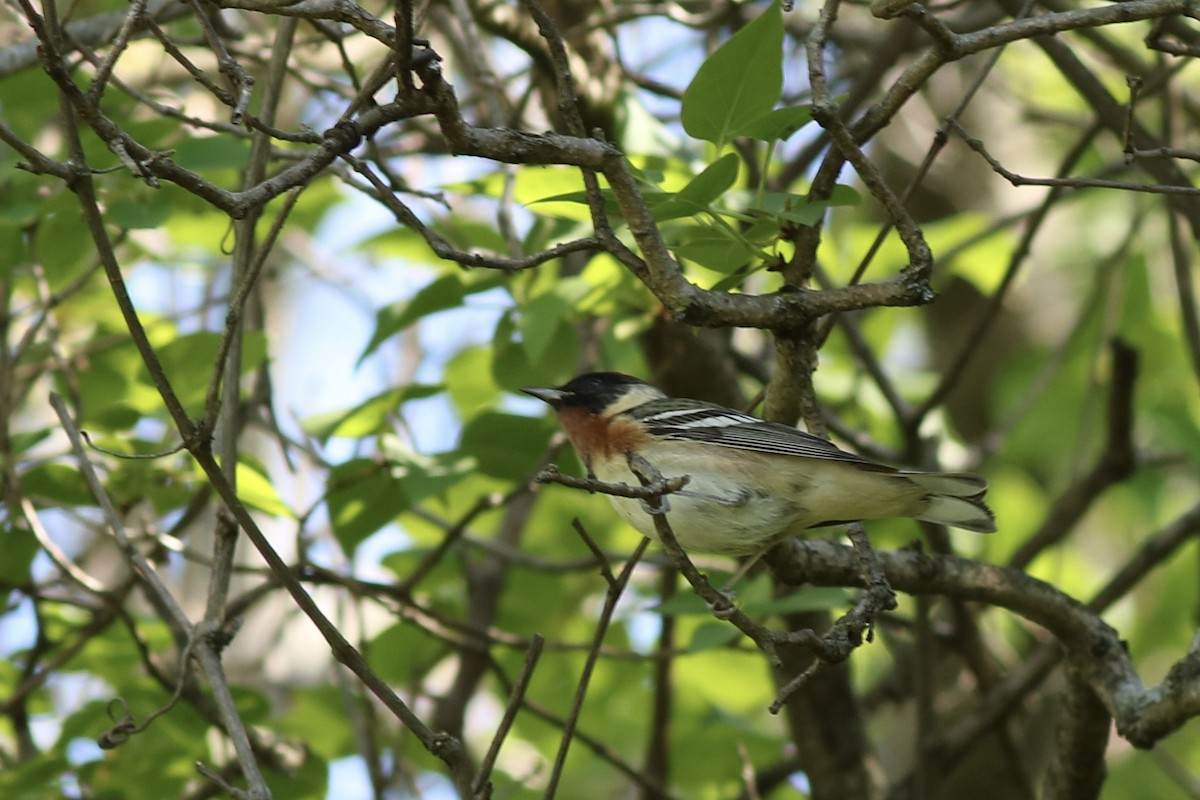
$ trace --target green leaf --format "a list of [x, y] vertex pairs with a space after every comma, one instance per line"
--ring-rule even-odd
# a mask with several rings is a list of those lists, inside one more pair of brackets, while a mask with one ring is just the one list
[[555, 282], [551, 289], [518, 306], [515, 320], [516, 328], [520, 335], [522, 345], [531, 364], [540, 363], [559, 335], [571, 335], [563, 329], [581, 300], [593, 289], [588, 283], [578, 278], [564, 278]]
[[829, 199], [825, 202], [832, 206], [854, 206], [861, 205], [862, 201], [862, 196], [854, 187], [843, 184], [836, 184]]
[[[184, 455], [174, 457], [119, 459], [110, 464], [104, 485], [116, 505], [129, 507], [148, 501], [157, 513], [164, 514], [181, 508], [194, 498], [199, 472]], [[126, 436], [101, 436], [92, 437], [97, 447], [116, 453], [134, 455], [161, 454], [169, 446], [160, 440], [149, 440]]]
[[389, 228], [377, 234], [368, 237], [357, 243], [356, 247], [376, 258], [392, 258], [411, 263], [423, 263], [436, 266], [442, 263], [441, 259], [433, 252], [425, 238], [415, 229], [403, 225]]
[[33, 236], [33, 247], [35, 255], [45, 268], [47, 280], [52, 290], [59, 290], [81, 275], [85, 268], [95, 262], [96, 253], [92, 238], [81, 227], [80, 213], [78, 207], [58, 208], [64, 204], [61, 199], [56, 198], [47, 203], [48, 208]]
[[778, 614], [844, 608], [852, 602], [847, 590], [837, 587], [806, 587], [783, 596], [755, 602], [746, 602], [743, 607], [744, 612], [756, 614]]
[[481, 250], [502, 253], [507, 252], [508, 242], [495, 226], [484, 221], [457, 214], [453, 214], [438, 219], [433, 225], [434, 230], [442, 235], [453, 245], [462, 250]]
[[492, 348], [482, 345], [465, 348], [450, 359], [445, 369], [444, 376], [447, 392], [458, 414], [460, 419], [467, 419], [473, 416], [483, 408], [494, 404], [500, 397], [501, 389], [493, 379], [491, 370], [492, 356]]
[[507, 480], [524, 480], [529, 476], [542, 454], [551, 434], [551, 430], [542, 419], [521, 416], [486, 410], [467, 423], [462, 433], [460, 450], [476, 459], [480, 473]]
[[810, 106], [789, 106], [772, 110], [753, 118], [738, 129], [736, 135], [744, 136], [770, 142], [785, 140], [812, 120]]
[[268, 514], [279, 517], [295, 517], [295, 515], [278, 494], [268, 477], [253, 466], [243, 462], [238, 464], [237, 475], [237, 494], [239, 499], [248, 506]]
[[684, 235], [670, 245], [670, 249], [678, 256], [719, 272], [730, 273], [746, 265], [754, 257], [755, 252], [744, 239], [739, 238], [737, 234], [721, 226], [713, 225], [699, 225], [684, 230]]
[[460, 306], [467, 296], [494, 288], [502, 284], [504, 279], [503, 275], [489, 271], [471, 273], [451, 272], [443, 275], [421, 289], [410, 300], [397, 302], [377, 311], [375, 331], [359, 359], [360, 364], [386, 340], [426, 316]]
[[[103, 759], [88, 764], [79, 771], [80, 784], [88, 787], [87, 796], [97, 798], [126, 798], [177, 797], [186, 793], [185, 788], [194, 778], [196, 761], [207, 757], [205, 721], [190, 706], [180, 705], [156, 719], [152, 734], [132, 736], [118, 748], [108, 751]], [[131, 714], [142, 708], [154, 708], [163, 702], [162, 688], [141, 675], [141, 670], [133, 665], [126, 667], [121, 685], [114, 686], [114, 693], [127, 703]], [[85, 711], [93, 723], [89, 730], [91, 736], [113, 724], [105, 709], [108, 699], [88, 704]], [[136, 683], [125, 676], [137, 676]], [[98, 718], [102, 725], [94, 724]]]
[[731, 643], [741, 635], [736, 628], [729, 624], [714, 622], [702, 624], [696, 628], [688, 644], [688, 650], [694, 652], [708, 650], [723, 647]]
[[[528, 206], [539, 205], [537, 211], [540, 215], [543, 211], [539, 204], [569, 203], [586, 206], [589, 201], [586, 191], [574, 191], [549, 196], [529, 201]], [[611, 189], [601, 189], [600, 194], [604, 202], [604, 208], [607, 215], [613, 220], [622, 220], [621, 210]], [[667, 193], [642, 192], [648, 203], [668, 198]]]
[[794, 208], [785, 210], [779, 213], [779, 220], [806, 227], [817, 224], [822, 217], [828, 205], [824, 203], [808, 203]]
[[315, 686], [295, 690], [290, 695], [286, 711], [278, 723], [281, 732], [298, 737], [317, 754], [326, 759], [332, 760], [343, 756], [354, 749], [354, 738], [350, 720], [346, 712], [346, 698], [343, 688], [332, 686]]
[[43, 463], [24, 472], [20, 478], [22, 486], [27, 494], [34, 498], [38, 506], [86, 506], [93, 505], [95, 501], [80, 472], [74, 468], [60, 463]]
[[[40, 205], [32, 199], [24, 200], [18, 200], [14, 199], [0, 205], [0, 225], [13, 227], [19, 229], [29, 225], [35, 221]], [[6, 186], [7, 190], [11, 192], [11, 187]]]
[[[776, 214], [809, 206], [818, 206], [822, 209], [829, 206], [840, 206], [857, 205], [861, 203], [861, 196], [854, 188], [847, 185], [839, 184], [834, 187], [829, 199], [817, 201], [810, 200], [805, 194], [785, 192], [768, 192], [763, 195], [761, 207], [766, 212]], [[750, 198], [743, 195], [739, 195], [745, 203], [749, 204]]]
[[431, 497], [444, 497], [446, 492], [475, 469], [475, 461], [456, 450], [431, 456], [417, 453], [393, 440], [385, 444], [385, 452], [391, 467], [391, 477], [398, 482], [409, 507]]
[[224, 169], [238, 169], [244, 166], [249, 156], [250, 146], [247, 142], [230, 136], [192, 136], [186, 138], [177, 145], [174, 160], [178, 165], [193, 171]]
[[522, 252], [533, 253], [547, 249], [558, 243], [592, 234], [590, 215], [587, 222], [583, 223], [541, 214], [540, 208], [538, 213], [522, 239]]
[[310, 416], [302, 422], [303, 429], [324, 443], [333, 436], [351, 438], [375, 435], [390, 429], [392, 423], [391, 416], [401, 404], [409, 400], [433, 396], [443, 391], [442, 385], [412, 384], [407, 386], [386, 391], [373, 396], [354, 406]]
[[15, 432], [11, 435], [10, 444], [13, 454], [19, 455], [46, 439], [51, 433], [50, 428], [42, 428], [30, 431]]
[[669, 196], [664, 202], [651, 206], [651, 213], [659, 223], [680, 217], [691, 216], [711, 210], [709, 206], [729, 190], [737, 179], [740, 159], [735, 153], [729, 153], [708, 166], [674, 196]]
[[994, 292], [1005, 275], [1009, 252], [1015, 245], [1011, 231], [994, 226], [986, 215], [963, 212], [922, 227], [934, 252], [957, 250], [956, 256], [943, 262], [939, 268], [943, 275], [951, 274], [959, 276], [970, 282], [982, 292]]
[[549, 375], [557, 376], [565, 381], [578, 362], [578, 337], [571, 335], [553, 336], [546, 347], [542, 358], [536, 363], [530, 360], [528, 351], [519, 339], [514, 312], [502, 315], [497, 324], [492, 343], [493, 356], [490, 363], [491, 376], [495, 384], [504, 389], [515, 391], [523, 386], [538, 385]]
[[691, 616], [698, 615], [705, 616], [711, 614], [704, 600], [698, 595], [691, 591], [675, 593], [666, 601], [658, 605], [655, 610], [662, 616]]
[[138, 199], [124, 198], [112, 202], [107, 209], [107, 218], [119, 226], [129, 229], [158, 229], [171, 215], [173, 210], [168, 196], [155, 195], [152, 202], [146, 202], [152, 199], [143, 197]]
[[63, 756], [45, 754], [27, 761], [8, 764], [4, 770], [0, 770], [0, 795], [9, 800], [43, 800], [48, 797], [63, 796], [63, 778], [74, 766]]
[[[147, 148], [162, 150], [174, 148], [190, 136], [178, 122], [169, 118], [138, 114], [137, 118], [129, 117], [127, 124], [122, 126], [128, 135]], [[113, 180], [109, 183], [110, 187], [121, 184], [119, 180]], [[116, 177], [110, 175], [105, 178]], [[154, 192], [159, 190], [148, 190]]]
[[782, 14], [778, 3], [773, 3], [762, 15], [736, 33], [723, 45], [705, 60], [683, 95], [681, 112], [684, 130], [693, 137], [712, 142], [720, 147], [730, 141], [749, 120], [753, 120], [770, 111], [779, 99], [782, 89], [782, 49], [783, 31]]
[[[161, 407], [162, 402], [157, 392], [150, 384], [140, 357], [133, 343], [117, 334], [117, 344], [90, 353], [88, 368], [77, 372], [82, 415], [79, 423], [86, 429], [123, 430], [133, 425], [143, 415]], [[94, 335], [97, 340], [117, 332], [102, 325]], [[57, 375], [61, 392], [67, 389], [62, 377]]]
[[390, 467], [369, 459], [355, 459], [335, 467], [331, 472], [327, 484], [326, 504], [335, 536], [348, 554], [370, 535], [395, 519], [409, 504], [400, 483], [392, 476]]
[[[211, 331], [200, 331], [176, 338], [159, 347], [157, 353], [164, 371], [181, 402], [190, 412], [199, 413], [203, 406], [213, 365], [219, 352], [222, 335]], [[241, 368], [243, 374], [255, 369], [263, 363], [266, 353], [266, 335], [261, 331], [246, 331], [243, 337]]]
[[[826, 209], [832, 206], [855, 205], [861, 203], [861, 196], [851, 187], [839, 184], [835, 186], [828, 200], [812, 201], [804, 194], [783, 192], [768, 192], [763, 194], [760, 200], [747, 192], [731, 192], [729, 198], [735, 207], [746, 209], [745, 213], [754, 216], [761, 214], [768, 215], [776, 219], [776, 228], [779, 221], [788, 222], [796, 225], [809, 226], [818, 223]], [[757, 235], [747, 231], [747, 238], [755, 240]]]
[[638, 92], [626, 90], [621, 92], [618, 98], [617, 114], [622, 123], [618, 126], [619, 146], [624, 152], [666, 157], [679, 154], [680, 142], [678, 134], [671, 130], [663, 121], [653, 115], [641, 100]]
[[681, 202], [691, 203], [697, 206], [706, 206], [720, 197], [732, 186], [737, 179], [740, 159], [737, 154], [729, 153], [712, 163], [678, 192], [677, 197]]
[[480, 195], [500, 199], [510, 192], [518, 203], [527, 204], [552, 194], [557, 194], [579, 190], [584, 182], [578, 168], [565, 166], [532, 166], [518, 170], [514, 175], [500, 169], [474, 180], [444, 185], [444, 189], [473, 196]]
[[[448, 646], [415, 621], [403, 620], [382, 631], [373, 638], [370, 644], [370, 666], [385, 680], [396, 685], [402, 685], [414, 674], [420, 674], [447, 653]], [[401, 573], [402, 579], [408, 574]], [[345, 703], [343, 698], [338, 703]]]
[[749, 215], [753, 222], [749, 226], [738, 231], [738, 235], [742, 237], [745, 241], [753, 243], [763, 247], [771, 245], [779, 238], [781, 227], [779, 220], [774, 217], [758, 212], [753, 212]]
[[33, 259], [29, 244], [29, 238], [21, 228], [13, 226], [0, 225], [0, 277], [6, 278], [11, 275], [15, 268], [25, 268]]
[[564, 321], [571, 312], [571, 307], [556, 291], [548, 291], [519, 306], [515, 322], [517, 331], [520, 333], [521, 343], [531, 363], [537, 363], [544, 355], [557, 334], [563, 327]]
[[5, 527], [0, 529], [0, 553], [4, 553], [0, 560], [0, 589], [6, 592], [14, 587], [31, 585], [30, 567], [39, 548], [38, 542], [32, 532]]

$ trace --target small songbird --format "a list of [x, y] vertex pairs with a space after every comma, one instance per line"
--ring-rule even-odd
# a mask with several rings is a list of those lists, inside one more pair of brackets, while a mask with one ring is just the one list
[[[988, 483], [976, 474], [901, 471], [842, 450], [831, 442], [786, 425], [766, 421], [714, 404], [688, 399], [673, 399], [640, 379], [620, 373], [600, 372], [582, 375], [557, 388], [526, 388], [521, 390], [551, 405], [589, 474], [606, 483], [640, 484], [628, 465], [628, 454], [640, 455], [667, 478], [690, 476], [684, 488], [670, 495], [667, 519], [680, 546], [688, 551], [734, 555], [756, 555], [784, 538], [818, 526], [891, 517], [908, 517], [984, 533], [996, 531], [994, 516], [983, 500]], [[657, 538], [654, 522], [639, 499], [609, 496], [619, 514], [645, 537]]]

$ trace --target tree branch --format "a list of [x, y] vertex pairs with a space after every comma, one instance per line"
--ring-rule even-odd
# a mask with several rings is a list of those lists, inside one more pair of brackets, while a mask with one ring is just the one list
[[[887, 580], [896, 590], [912, 594], [936, 594], [1003, 607], [1049, 630], [1063, 647], [1067, 659], [1080, 677], [1099, 697], [1116, 722], [1119, 733], [1137, 747], [1148, 748], [1200, 712], [1200, 683], [1189, 676], [1199, 654], [1190, 651], [1174, 668], [1160, 687], [1146, 687], [1138, 676], [1120, 635], [1085, 605], [1049, 585], [1022, 572], [946, 555], [926, 555], [908, 551], [878, 553]], [[863, 586], [863, 581], [853, 549], [827, 541], [796, 541], [772, 562], [778, 576], [797, 585], [804, 583], [823, 586]], [[1200, 506], [1196, 506], [1177, 521], [1176, 526], [1185, 533], [1200, 531]]]

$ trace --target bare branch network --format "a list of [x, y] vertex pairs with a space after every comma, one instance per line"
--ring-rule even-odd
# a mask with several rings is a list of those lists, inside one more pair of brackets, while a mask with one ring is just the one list
[[[837, 621], [824, 612], [788, 613], [782, 631], [763, 625], [720, 593], [673, 540], [668, 499], [685, 481], [665, 482], [652, 464], [634, 464], [642, 486], [610, 485], [557, 472], [555, 445], [510, 490], [483, 493], [454, 517], [419, 502], [403, 509], [442, 534], [397, 584], [370, 583], [314, 563], [310, 550], [326, 497], [296, 516], [296, 554], [287, 556], [248, 502], [237, 468], [250, 432], [269, 431], [289, 468], [297, 458], [336, 491], [391, 474], [383, 454], [347, 478], [312, 436], [283, 430], [265, 367], [253, 379], [242, 373], [244, 337], [265, 330], [272, 297], [263, 290], [306, 192], [329, 176], [380, 205], [439, 258], [468, 270], [492, 270], [517, 280], [560, 263], [571, 278], [599, 254], [611, 258], [657, 305], [637, 319], [646, 363], [660, 375], [719, 393], [749, 377], [765, 388], [765, 417], [855, 438], [854, 426], [819, 404], [813, 378], [822, 345], [837, 335], [904, 442], [888, 454], [912, 463], [937, 460], [922, 432], [965, 385], [1030, 266], [1033, 241], [1069, 196], [1125, 192], [1165, 219], [1180, 328], [1178, 348], [1200, 383], [1200, 327], [1192, 262], [1200, 228], [1194, 132], [1200, 103], [1176, 78], [1200, 51], [1193, 0], [1132, 0], [1093, 7], [1001, 0], [976, 9], [879, 0], [866, 9], [826, 0], [815, 19], [785, 16], [789, 47], [803, 50], [804, 101], [820, 131], [771, 157], [744, 137], [731, 142], [752, 185], [784, 193], [799, 183], [813, 204], [830, 202], [841, 181], [857, 180], [878, 223], [876, 239], [849, 278], [830, 278], [818, 250], [830, 233], [824, 216], [790, 227], [776, 291], [696, 279], [648, 197], [645, 184], [609, 126], [622, 87], [634, 86], [677, 104], [682, 91], [632, 66], [614, 31], [624, 24], [664, 19], [715, 40], [747, 25], [757, 10], [732, 1], [701, 10], [674, 3], [516, 5], [468, 0], [374, 7], [345, 0], [134, 0], [126, 10], [78, 18], [53, 1], [16, 0], [22, 33], [0, 49], [0, 80], [30, 80], [53, 91], [61, 109], [57, 127], [29, 133], [16, 108], [0, 105], [0, 136], [17, 168], [49, 193], [73, 193], [95, 257], [85, 273], [64, 284], [35, 263], [19, 281], [0, 271], [5, 297], [28, 290], [31, 303], [2, 310], [0, 453], [6, 530], [29, 532], [54, 566], [53, 586], [14, 588], [42, 604], [66, 597], [93, 615], [75, 643], [56, 655], [43, 634], [0, 711], [27, 734], [30, 699], [93, 638], [120, 622], [131, 628], [142, 667], [172, 698], [152, 714], [114, 697], [105, 746], [125, 745], [183, 700], [232, 744], [228, 768], [198, 767], [218, 792], [255, 799], [272, 797], [267, 775], [285, 760], [283, 743], [243, 720], [224, 655], [246, 613], [284, 593], [358, 682], [348, 704], [368, 709], [355, 732], [373, 749], [374, 789], [383, 797], [385, 762], [371, 717], [378, 705], [438, 759], [459, 796], [489, 798], [503, 745], [526, 717], [545, 720], [561, 735], [544, 796], [563, 784], [571, 743], [579, 742], [647, 797], [670, 797], [671, 660], [685, 653], [667, 620], [652, 656], [604, 645], [647, 543], [621, 566], [576, 522], [591, 557], [571, 562], [537, 558], [521, 548], [537, 501], [532, 480], [646, 500], [671, 563], [661, 567], [668, 595], [678, 570], [719, 617], [765, 654], [801, 767], [783, 761], [774, 779], [748, 765], [743, 796], [759, 797], [802, 767], [819, 797], [871, 798], [869, 756], [845, 661], [895, 615], [895, 590], [919, 599], [916, 626], [929, 653], [932, 596], [949, 605], [962, 652], [984, 652], [975, 604], [1006, 609], [1052, 635], [1010, 675], [997, 678], [986, 655], [967, 660], [978, 692], [972, 712], [939, 727], [932, 686], [919, 683], [915, 765], [889, 791], [919, 797], [1020, 706], [1060, 663], [1066, 665], [1068, 713], [1045, 771], [1048, 797], [1092, 797], [1100, 790], [1109, 724], [1137, 748], [1150, 748], [1200, 714], [1200, 636], [1176, 656], [1162, 684], [1148, 687], [1105, 611], [1200, 536], [1200, 506], [1194, 505], [1141, 543], [1087, 604], [1024, 572], [1038, 557], [1063, 545], [1106, 491], [1130, 478], [1178, 466], [1179, 454], [1135, 449], [1137, 354], [1108, 327], [1114, 343], [1092, 363], [1091, 384], [1109, 386], [1100, 456], [1087, 460], [1003, 566], [956, 556], [943, 531], [929, 532], [930, 550], [873, 551], [860, 525], [850, 529], [853, 548], [811, 539], [777, 547], [766, 560], [781, 587], [832, 586], [865, 589]], [[996, 226], [1015, 233], [1011, 256], [927, 390], [899, 385], [854, 311], [929, 305], [935, 275], [953, 256], [935, 252], [915, 199], [939, 161], [956, 148], [1000, 183], [1045, 188], [1038, 206]], [[77, 345], [58, 314], [101, 274], [173, 431], [204, 481], [184, 510], [155, 520], [140, 540], [132, 523], [152, 502], [115, 503], [103, 474], [119, 461], [114, 452], [85, 447], [80, 377], [103, 345]], [[228, 218], [230, 247], [213, 242], [229, 272], [204, 295], [220, 340], [196, 403], [164, 363], [163, 340], [130, 296], [129, 232], [113, 220], [121, 193], [178, 191]], [[440, 191], [418, 188], [421, 164], [454, 155], [520, 168], [557, 165], [579, 170], [590, 219], [550, 245], [523, 248], [509, 171], [494, 227], [506, 245], [464, 243], [431, 223], [427, 206], [449, 205]], [[1084, 107], [1087, 119], [1051, 176], [1011, 165], [1003, 130], [982, 129], [967, 113], [1009, 46], [1037, 56]], [[35, 467], [14, 423], [52, 380], [63, 458], [81, 476], [99, 511], [87, 524], [115, 543], [126, 579], [103, 581], [56, 544], [23, 481]], [[367, 646], [316, 594], [326, 586], [413, 623], [459, 660], [447, 687], [398, 691], [362, 654]], [[570, 642], [503, 630], [500, 609], [516, 568], [560, 576], [600, 571], [605, 587], [599, 622], [588, 642]], [[586, 727], [583, 709], [596, 665], [625, 660], [654, 663], [655, 719], [643, 767]], [[931, 95], [953, 64], [964, 68], [952, 111], [937, 110], [936, 130], [901, 182], [881, 143], [891, 126]], [[233, 179], [148, 143], [149, 120], [248, 146]], [[583, 654], [584, 671], [565, 716], [538, 704], [535, 678], [548, 653]], [[467, 746], [467, 707], [490, 675], [507, 695], [482, 759]], [[191, 613], [157, 556], [173, 547], [210, 570], [204, 597]], [[1073, 344], [1109, 300], [1087, 301], [1027, 394], [1033, 406]], [[135, 586], [169, 632], [175, 655], [167, 669], [139, 631], [130, 600]], [[439, 571], [455, 567], [468, 596], [457, 616], [421, 593]], [[694, 332], [663, 334], [673, 323], [697, 329], [755, 329], [765, 337], [755, 354]], [[503, 41], [528, 63], [507, 87], [481, 40]], [[968, 449], [976, 461], [997, 453], [1017, 421], [995, 421]], [[1115, 98], [1083, 46], [1128, 75], [1128, 98]], [[579, 325], [580, 363], [601, 358], [604, 322]], [[319, 98], [320, 132], [289, 111], [288, 92]], [[203, 524], [211, 509], [212, 553], [186, 552], [182, 534]], [[1096, 275], [1103, 292], [1136, 236], [1133, 232]], [[162, 87], [138, 72], [149, 51], [170, 69]], [[234, 554], [242, 537], [252, 542], [262, 565], [244, 568]], [[878, 255], [893, 232], [904, 256], [888, 267]], [[1109, 34], [1120, 25], [1145, 32], [1140, 47]], [[472, 531], [490, 513], [501, 518], [495, 537]], [[260, 583], [240, 595], [232, 586], [241, 569]], [[509, 651], [524, 657], [513, 677], [497, 654]], [[862, 433], [862, 449], [889, 450]]]

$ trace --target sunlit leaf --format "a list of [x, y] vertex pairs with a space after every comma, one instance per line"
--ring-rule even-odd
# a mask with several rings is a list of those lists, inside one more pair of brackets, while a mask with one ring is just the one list
[[393, 477], [389, 466], [369, 459], [355, 459], [332, 468], [327, 485], [326, 502], [335, 536], [347, 553], [351, 553], [366, 538], [396, 518], [408, 505], [408, 500], [398, 480]]
[[284, 502], [267, 476], [254, 467], [246, 463], [239, 463], [237, 473], [237, 493], [240, 500], [248, 506], [273, 516], [294, 517], [294, 513]]
[[491, 371], [492, 351], [490, 346], [481, 345], [466, 348], [454, 356], [447, 365], [444, 376], [447, 392], [457, 411], [460, 418], [469, 418], [482, 408], [494, 404], [501, 394], [501, 389], [493, 380]]
[[356, 438], [380, 433], [388, 428], [399, 406], [409, 400], [432, 396], [442, 391], [442, 387], [437, 385], [412, 384], [377, 394], [354, 406], [313, 415], [303, 421], [302, 426], [307, 432], [323, 441], [336, 437]]
[[411, 299], [399, 302], [383, 308], [377, 312], [375, 329], [360, 358], [360, 362], [372, 353], [385, 341], [424, 317], [459, 306], [467, 296], [494, 288], [503, 282], [503, 275], [490, 271], [480, 271], [471, 273], [449, 272], [419, 290]]
[[409, 504], [415, 504], [432, 497], [441, 497], [464, 477], [476, 469], [475, 461], [457, 450], [431, 455], [417, 453], [393, 437], [384, 441], [384, 451], [391, 467], [391, 477], [398, 482]]
[[763, 13], [739, 31], [705, 60], [684, 93], [681, 111], [684, 129], [690, 136], [723, 145], [735, 136], [746, 120], [752, 120], [770, 111], [779, 98], [782, 90], [782, 44], [783, 32], [782, 15], [778, 3], [772, 3]]

